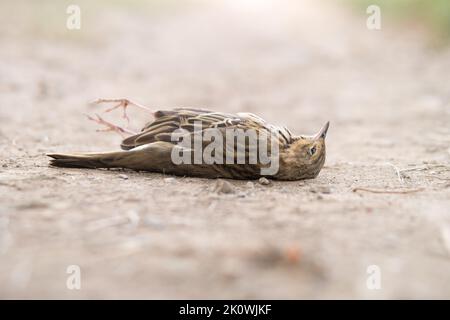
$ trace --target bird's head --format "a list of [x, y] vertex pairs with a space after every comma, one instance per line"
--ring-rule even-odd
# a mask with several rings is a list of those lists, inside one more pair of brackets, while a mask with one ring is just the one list
[[318, 174], [324, 165], [326, 152], [325, 147], [325, 140], [329, 125], [328, 121], [319, 131], [318, 133], [312, 136], [300, 136], [286, 149], [281, 158], [282, 162], [283, 172], [279, 172], [284, 176], [292, 177], [292, 180], [315, 178]]

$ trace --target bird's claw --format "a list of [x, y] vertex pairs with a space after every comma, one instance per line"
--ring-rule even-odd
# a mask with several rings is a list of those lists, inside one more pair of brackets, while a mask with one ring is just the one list
[[86, 115], [88, 119], [106, 127], [105, 129], [97, 129], [98, 132], [104, 132], [113, 131], [119, 133], [123, 138], [126, 134], [130, 134], [132, 135], [137, 134], [129, 129], [123, 128], [103, 119], [100, 115], [96, 114], [96, 118], [93, 117], [87, 114]]
[[93, 100], [93, 104], [109, 103], [117, 103], [117, 104], [109, 108], [104, 111], [106, 113], [121, 107], [123, 108], [123, 113], [122, 117], [127, 120], [129, 124], [130, 120], [126, 112], [127, 107], [131, 105], [131, 106], [135, 106], [149, 112], [153, 115], [154, 113], [151, 109], [138, 103], [123, 98], [121, 99], [104, 99], [100, 98], [94, 101]]

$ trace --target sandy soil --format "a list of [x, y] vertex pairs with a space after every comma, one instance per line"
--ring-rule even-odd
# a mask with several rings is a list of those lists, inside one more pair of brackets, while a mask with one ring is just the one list
[[[419, 29], [403, 28], [387, 17], [380, 32], [366, 30], [364, 11], [359, 16], [329, 3], [314, 1], [241, 2], [199, 2], [179, 6], [145, 7], [134, 1], [133, 5], [91, 6], [82, 1], [82, 30], [70, 31], [65, 28], [65, 7], [47, 4], [40, 10], [32, 9], [20, 1], [2, 7], [3, 25], [0, 36], [0, 298], [450, 298], [450, 92], [447, 81], [450, 70], [450, 52], [447, 48], [432, 49]], [[96, 125], [86, 120], [82, 113], [102, 112], [101, 108], [88, 106], [87, 101], [100, 97], [122, 97], [126, 96], [153, 107], [199, 106], [224, 111], [249, 111], [303, 134], [313, 134], [326, 120], [330, 120], [327, 163], [317, 179], [297, 182], [273, 182], [269, 186], [232, 180], [233, 194], [215, 193], [215, 180], [171, 177], [148, 173], [50, 168], [45, 152], [111, 150], [119, 146], [120, 136], [95, 132]], [[66, 286], [68, 265], [81, 267], [81, 290], [69, 290]], [[381, 290], [369, 290], [366, 285], [369, 265], [378, 265], [381, 271]], [[359, 187], [387, 190], [423, 190], [404, 194], [379, 194], [353, 189]], [[144, 112], [133, 111], [133, 126], [137, 128], [150, 118]], [[119, 112], [109, 115], [116, 122], [122, 121]], [[403, 170], [399, 179], [395, 169]]]

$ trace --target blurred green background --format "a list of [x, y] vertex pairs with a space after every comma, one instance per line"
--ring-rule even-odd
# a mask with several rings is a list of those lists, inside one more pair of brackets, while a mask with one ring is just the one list
[[431, 27], [440, 37], [450, 38], [450, 0], [349, 0], [355, 7], [366, 7], [370, 5], [377, 5], [381, 7], [382, 16], [386, 14], [391, 17], [397, 18]]
[[[66, 7], [71, 4], [76, 4], [82, 7], [90, 7], [89, 11], [83, 12], [83, 18], [87, 22], [95, 20], [107, 5], [108, 9], [115, 8], [120, 11], [139, 12], [143, 15], [157, 15], [169, 11], [184, 10], [194, 3], [198, 6], [203, 2], [207, 3], [209, 1], [195, 0], [128, 0], [101, 0], [97, 1], [79, 0], [75, 1], [65, 0], [58, 1], [52, 0], [31, 1], [26, 0], [0, 2], [0, 16], [6, 27], [0, 30], [0, 34], [21, 32], [41, 34], [58, 37], [58, 32], [67, 37], [67, 33], [59, 27], [67, 17], [58, 13], [64, 12]], [[370, 5], [377, 5], [381, 7], [382, 18], [388, 18], [391, 22], [406, 23], [430, 30], [440, 39], [450, 40], [450, 0], [329, 0], [355, 10], [357, 14], [365, 14], [365, 9]], [[81, 31], [75, 36], [80, 37]], [[13, 28], [7, 26], [14, 26]]]

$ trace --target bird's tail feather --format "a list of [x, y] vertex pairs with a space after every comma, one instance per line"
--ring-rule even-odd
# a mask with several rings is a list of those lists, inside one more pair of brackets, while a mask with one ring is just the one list
[[56, 154], [47, 154], [47, 156], [51, 157], [50, 164], [57, 167], [94, 168], [104, 168], [123, 167], [127, 159], [130, 155], [130, 151], [121, 151], [117, 152], [91, 153]]

